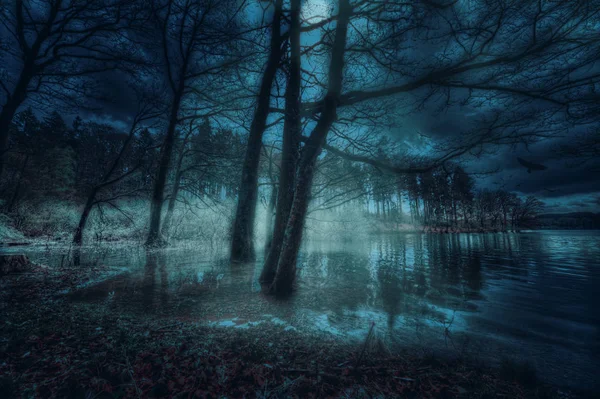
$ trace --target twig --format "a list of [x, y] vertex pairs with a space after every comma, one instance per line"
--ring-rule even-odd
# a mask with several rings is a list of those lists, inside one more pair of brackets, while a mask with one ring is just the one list
[[361, 352], [358, 358], [356, 363], [355, 368], [357, 368], [359, 367], [366, 349], [368, 343], [371, 337], [375, 324], [375, 322], [372, 322], [369, 332], [366, 338]]
[[139, 399], [141, 399], [141, 397], [140, 388], [138, 387], [133, 374], [131, 365], [125, 349], [123, 348], [124, 355], [127, 365], [127, 370], [133, 383], [137, 395]]

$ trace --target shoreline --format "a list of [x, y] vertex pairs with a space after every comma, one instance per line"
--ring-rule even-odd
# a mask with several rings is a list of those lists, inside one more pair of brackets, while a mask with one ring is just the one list
[[[541, 227], [531, 228], [506, 229], [488, 228], [484, 229], [478, 228], [457, 228], [435, 227], [422, 227], [418, 228], [404, 224], [399, 226], [393, 226], [388, 228], [382, 227], [373, 227], [364, 231], [364, 234], [370, 235], [385, 234], [494, 234], [498, 233], [511, 234], [517, 234], [530, 231], [600, 231], [600, 229], [588, 228], [545, 228]], [[28, 247], [38, 245], [44, 245], [49, 247], [56, 246], [62, 246], [74, 249], [78, 247], [72, 243], [70, 239], [63, 239], [63, 237], [43, 236], [30, 237], [26, 236], [16, 238], [12, 237], [0, 237], [0, 249], [5, 248], [17, 249], [20, 247]], [[136, 239], [126, 238], [120, 239], [114, 238], [112, 239], [94, 240], [81, 245], [81, 248], [87, 248], [105, 245], [130, 245], [142, 247], [145, 241]], [[177, 240], [178, 245], [170, 245], [166, 247], [184, 247], [187, 245], [196, 245], [203, 240]], [[323, 238], [319, 232], [313, 236], [307, 235], [306, 241]], [[329, 234], [326, 238], [332, 238]], [[343, 236], [341, 239], [346, 240]]]
[[450, 358], [434, 351], [404, 349], [392, 351], [366, 336], [362, 343], [343, 342], [333, 337], [313, 337], [272, 324], [249, 329], [214, 327], [180, 318], [122, 314], [106, 309], [100, 312], [85, 303], [71, 302], [59, 292], [66, 286], [77, 286], [85, 276], [57, 271], [53, 273], [41, 268], [24, 275], [1, 276], [0, 310], [5, 316], [0, 331], [0, 353], [5, 360], [0, 365], [0, 397], [84, 398], [88, 397], [109, 398], [166, 397], [173, 398], [212, 397], [416, 397], [463, 398], [477, 397], [546, 398], [568, 398], [593, 397], [591, 393], [564, 390], [538, 380], [535, 370], [527, 363], [505, 362], [498, 368], [475, 358]]

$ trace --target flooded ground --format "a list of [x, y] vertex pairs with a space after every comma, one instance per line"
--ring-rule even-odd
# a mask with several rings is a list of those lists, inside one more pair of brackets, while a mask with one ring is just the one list
[[101, 312], [107, 309], [147, 317], [194, 321], [225, 328], [259, 328], [262, 323], [276, 324], [308, 334], [333, 336], [343, 340], [364, 340], [373, 322], [378, 343], [392, 350], [396, 347], [432, 349], [498, 361], [508, 358], [526, 360], [534, 364], [540, 376], [553, 383], [595, 390], [599, 388], [596, 378], [600, 369], [600, 232], [561, 231], [509, 233], [381, 235], [349, 242], [310, 241], [301, 253], [297, 293], [287, 301], [278, 301], [262, 295], [257, 280], [262, 262], [245, 265], [229, 265], [225, 248], [185, 247], [147, 253], [140, 247], [107, 246], [84, 249], [77, 260], [69, 248], [35, 247], [10, 251], [25, 252], [34, 261], [54, 267], [73, 267], [73, 258], [81, 269], [107, 265], [115, 274], [103, 283], [76, 287], [67, 294], [72, 301], [89, 304], [92, 310]]

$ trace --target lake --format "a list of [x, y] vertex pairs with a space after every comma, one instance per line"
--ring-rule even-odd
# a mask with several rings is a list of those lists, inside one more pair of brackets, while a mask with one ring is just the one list
[[[400, 347], [439, 351], [451, 354], [472, 356], [495, 362], [507, 359], [525, 360], [534, 364], [540, 376], [556, 384], [591, 389], [600, 389], [596, 378], [600, 371], [600, 231], [531, 231], [518, 233], [458, 234], [398, 234], [374, 235], [344, 242], [306, 241], [299, 262], [298, 289], [290, 299], [281, 302], [262, 295], [257, 281], [262, 261], [245, 265], [229, 265], [226, 246], [172, 248], [147, 254], [141, 247], [105, 246], [83, 249], [78, 267], [109, 266], [116, 274], [104, 282], [81, 287], [68, 294], [70, 300], [88, 304], [99, 311], [107, 309], [147, 316], [199, 322], [225, 328], [259, 328], [263, 322], [306, 333], [332, 335], [342, 340], [364, 341], [373, 322], [376, 341], [389, 350]], [[63, 267], [72, 254], [68, 248], [36, 247], [23, 250], [32, 260], [54, 267]]]

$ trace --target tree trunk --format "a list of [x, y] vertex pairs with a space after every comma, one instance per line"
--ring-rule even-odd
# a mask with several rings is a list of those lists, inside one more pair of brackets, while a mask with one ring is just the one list
[[5, 155], [8, 150], [9, 131], [12, 121], [17, 110], [24, 101], [26, 97], [28, 87], [33, 75], [33, 66], [28, 64], [27, 64], [22, 71], [13, 92], [9, 97], [4, 105], [0, 114], [0, 179], [2, 178], [4, 169]]
[[161, 150], [160, 161], [151, 201], [150, 224], [146, 242], [146, 246], [152, 247], [165, 245], [167, 243], [162, 236], [160, 228], [163, 203], [164, 201], [164, 188], [166, 184], [167, 175], [172, 155], [175, 138], [176, 127], [178, 123], [178, 118], [179, 108], [182, 98], [184, 87], [184, 77], [182, 76], [178, 91], [175, 93], [166, 137]]
[[265, 247], [265, 256], [269, 256], [268, 255], [272, 246], [274, 227], [273, 222], [273, 218], [276, 211], [277, 204], [278, 190], [277, 184], [272, 180], [271, 193], [269, 199], [266, 218], [266, 237], [267, 241]]
[[87, 200], [81, 215], [80, 220], [76, 229], [73, 239], [73, 244], [78, 246], [82, 244], [83, 231], [84, 231], [90, 213], [93, 207], [98, 188], [94, 187], [90, 193]]
[[283, 136], [282, 157], [280, 172], [276, 214], [270, 246], [260, 279], [261, 283], [271, 284], [275, 276], [279, 261], [279, 257], [284, 239], [284, 235], [294, 197], [301, 130], [300, 103], [301, 73], [300, 38], [300, 22], [301, 0], [291, 0], [290, 25], [290, 46], [291, 50], [290, 65], [290, 73], [287, 84], [285, 99], [286, 99]]
[[456, 227], [457, 227], [457, 201], [453, 199], [452, 202], [453, 222], [453, 226]]
[[415, 197], [415, 220], [418, 222], [420, 222], [420, 213], [419, 206], [420, 208], [419, 202], [419, 198], [417, 197]]
[[[116, 158], [113, 161], [109, 169], [104, 175], [101, 180], [100, 183], [93, 187], [89, 195], [80, 218], [80, 221], [73, 236], [73, 243], [77, 246], [81, 245], [83, 235], [89, 214], [94, 204], [96, 196], [101, 190], [110, 185], [115, 183], [126, 175], [126, 174], [112, 181], [109, 180], [118, 166], [122, 158], [127, 150], [135, 135], [135, 131], [137, 122], [133, 122], [129, 134]], [[79, 253], [77, 251], [75, 260], [79, 261]]]
[[402, 195], [402, 191], [400, 188], [398, 191], [398, 200], [397, 204], [398, 210], [398, 216], [397, 220], [401, 223], [403, 222], [404, 216], [402, 206], [403, 202]]
[[[30, 48], [22, 48], [23, 52], [22, 57], [24, 61], [20, 75], [12, 94], [9, 96], [0, 113], [0, 179], [2, 178], [4, 169], [5, 155], [8, 148], [9, 129], [14, 116], [18, 109], [25, 100], [27, 95], [27, 89], [34, 76], [42, 70], [36, 66], [36, 61], [39, 55], [40, 49], [45, 41], [51, 33], [62, 2], [58, 1], [51, 5], [49, 16], [43, 27], [37, 32], [37, 36]], [[21, 2], [17, 2], [17, 15], [23, 12], [24, 6]], [[18, 30], [22, 28], [17, 27]]]
[[11, 212], [15, 205], [18, 199], [21, 185], [23, 177], [29, 158], [29, 154], [27, 154], [20, 169], [19, 173], [19, 177], [14, 191], [9, 203], [7, 207], [7, 212]]
[[183, 175], [181, 168], [185, 157], [185, 150], [186, 142], [191, 131], [191, 125], [190, 128], [190, 132], [183, 142], [181, 150], [178, 157], [175, 175], [175, 179], [171, 195], [169, 199], [168, 206], [163, 225], [162, 230], [162, 234], [165, 238], [169, 236], [169, 231], [171, 227], [172, 219], [176, 202], [180, 188], [181, 183], [181, 179]]
[[255, 255], [253, 241], [254, 225], [258, 192], [258, 174], [262, 137], [266, 127], [266, 123], [269, 112], [272, 85], [278, 68], [281, 56], [281, 42], [280, 25], [282, 10], [282, 0], [277, 0], [274, 12], [270, 52], [262, 79], [256, 108], [250, 130], [243, 167], [235, 220], [233, 226], [231, 242], [231, 261], [242, 262], [253, 260]]
[[182, 174], [180, 170], [180, 165], [178, 165], [178, 170], [177, 170], [173, 188], [171, 195], [169, 199], [167, 210], [164, 220], [162, 228], [162, 233], [163, 237], [168, 237], [172, 222], [173, 215], [176, 202], [178, 194], [180, 189], [180, 185]]
[[276, 275], [272, 287], [272, 292], [278, 295], [288, 295], [292, 290], [296, 275], [296, 265], [309, 201], [316, 162], [329, 131], [335, 119], [342, 85], [344, 65], [344, 58], [349, 20], [352, 9], [348, 0], [339, 0], [339, 13], [328, 76], [329, 80], [328, 91], [323, 101], [323, 110], [315, 127], [305, 145], [300, 162], [295, 194], [286, 230]]

